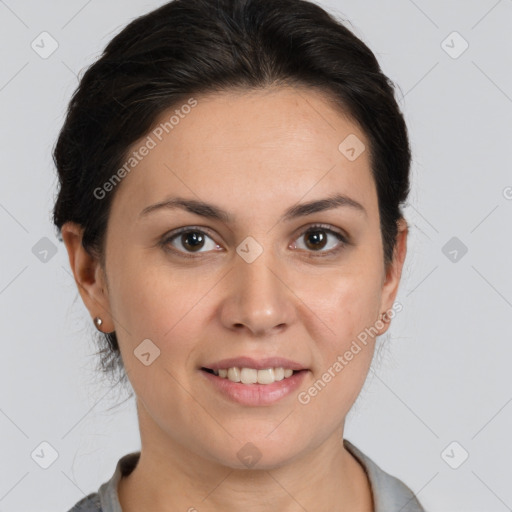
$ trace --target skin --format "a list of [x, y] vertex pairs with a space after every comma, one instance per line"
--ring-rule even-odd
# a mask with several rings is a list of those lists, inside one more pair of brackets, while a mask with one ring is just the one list
[[[363, 132], [314, 89], [282, 88], [239, 93], [219, 93], [195, 97], [198, 103], [116, 188], [107, 230], [105, 268], [81, 247], [81, 227], [69, 222], [61, 229], [72, 269], [83, 300], [92, 317], [101, 316], [105, 333], [116, 330], [125, 367], [136, 395], [142, 453], [135, 471], [121, 479], [118, 491], [123, 511], [148, 510], [167, 512], [179, 510], [264, 512], [271, 508], [285, 512], [306, 511], [372, 512], [373, 508], [370, 486], [363, 468], [342, 444], [345, 418], [365, 382], [375, 347], [375, 338], [370, 337], [366, 346], [305, 406], [297, 401], [298, 392], [308, 390], [365, 329], [376, 324], [380, 314], [393, 308], [406, 253], [407, 224], [401, 221], [393, 263], [385, 270], [376, 189], [370, 171], [368, 150], [350, 162], [337, 147], [351, 133], [370, 146]], [[259, 358], [277, 355], [300, 362], [309, 370], [299, 390], [272, 405], [249, 407], [230, 402], [205, 380], [199, 368], [209, 362], [243, 355]], [[208, 201], [231, 213], [236, 220], [230, 225], [179, 209], [169, 209], [138, 217], [142, 209], [172, 196]], [[343, 206], [287, 221], [279, 220], [285, 210], [293, 205], [330, 196], [335, 191], [362, 203], [367, 214]], [[174, 230], [187, 226], [210, 228], [199, 253], [180, 242], [180, 235], [166, 245], [177, 250], [175, 254], [158, 244]], [[337, 254], [322, 258], [318, 254], [340, 246], [336, 236], [322, 231], [328, 238], [325, 247], [307, 236], [307, 228], [320, 222], [349, 236], [349, 242]], [[147, 337], [160, 349], [160, 355], [147, 367], [132, 352]], [[235, 250], [248, 235], [263, 247], [263, 254], [248, 264]], [[249, 440], [258, 448], [262, 459], [250, 470], [239, 461], [237, 453]], [[175, 109], [162, 113], [161, 120], [167, 120]], [[389, 328], [389, 321], [379, 331], [379, 336]], [[195, 258], [180, 257], [188, 250]]]

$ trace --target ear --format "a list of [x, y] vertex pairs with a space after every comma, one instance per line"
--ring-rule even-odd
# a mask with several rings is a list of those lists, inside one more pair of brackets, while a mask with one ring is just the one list
[[82, 245], [83, 227], [73, 222], [66, 222], [61, 229], [62, 237], [68, 253], [69, 261], [79, 292], [86, 307], [93, 318], [97, 316], [102, 319], [102, 325], [101, 330], [105, 332], [112, 332], [115, 328], [111, 318], [106, 277], [103, 269], [98, 258], [86, 251]]
[[[407, 245], [408, 227], [405, 219], [401, 218], [398, 222], [398, 229], [396, 243], [393, 255], [393, 260], [386, 272], [382, 287], [382, 296], [381, 301], [380, 314], [384, 313], [392, 309], [397, 294], [407, 250]], [[379, 335], [384, 334], [388, 329], [390, 324], [389, 320], [383, 319], [385, 326], [379, 331]]]

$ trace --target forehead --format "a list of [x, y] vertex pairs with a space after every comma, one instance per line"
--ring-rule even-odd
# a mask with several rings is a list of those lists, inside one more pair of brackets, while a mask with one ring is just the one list
[[[350, 194], [359, 202], [366, 203], [369, 210], [376, 197], [370, 170], [368, 141], [358, 125], [333, 106], [321, 92], [311, 89], [293, 87], [249, 91], [234, 91], [194, 96], [161, 113], [150, 132], [130, 148], [132, 152], [145, 144], [152, 147], [122, 182], [123, 196], [127, 205], [143, 207], [176, 192], [201, 199], [217, 194], [230, 203], [245, 199], [254, 207], [268, 205], [269, 194], [289, 203], [297, 203], [306, 193], [311, 200], [335, 192]], [[347, 152], [347, 144], [355, 147], [357, 159]]]
[[[263, 159], [269, 151], [279, 155], [295, 147], [295, 152], [289, 154], [288, 158], [293, 159], [295, 153], [308, 154], [314, 157], [319, 153], [330, 152], [338, 147], [338, 140], [345, 132], [357, 134], [361, 140], [365, 139], [363, 132], [340, 110], [335, 110], [327, 98], [318, 91], [301, 87], [277, 87], [260, 90], [223, 92], [196, 97], [197, 105], [187, 114], [180, 116], [179, 124], [182, 129], [177, 125], [167, 132], [164, 124], [170, 119], [169, 111], [163, 112], [156, 121], [156, 129], [164, 130], [163, 139], [173, 139], [176, 144], [194, 150], [195, 155], [213, 151], [218, 154], [228, 150], [233, 152], [244, 153], [256, 151]], [[171, 112], [185, 110], [185, 103], [172, 107]]]

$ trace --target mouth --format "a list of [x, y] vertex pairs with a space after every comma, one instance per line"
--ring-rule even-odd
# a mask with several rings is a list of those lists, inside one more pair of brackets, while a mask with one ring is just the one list
[[308, 370], [297, 370], [281, 367], [272, 367], [264, 369], [259, 369], [243, 367], [235, 367], [214, 369], [203, 367], [200, 369], [205, 372], [230, 381], [234, 383], [240, 383], [246, 385], [260, 384], [261, 385], [268, 385], [288, 379], [297, 374]]
[[240, 405], [253, 407], [258, 406], [269, 406], [277, 403], [287, 397], [292, 397], [303, 383], [309, 370], [305, 369], [298, 370], [286, 369], [282, 367], [275, 367], [259, 369], [242, 367], [235, 367], [214, 369], [202, 366], [199, 373], [203, 375], [209, 388], [223, 398]]

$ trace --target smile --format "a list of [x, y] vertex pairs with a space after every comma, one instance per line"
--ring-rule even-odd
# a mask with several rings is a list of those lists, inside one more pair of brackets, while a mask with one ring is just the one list
[[242, 405], [253, 406], [270, 405], [292, 394], [300, 386], [309, 370], [297, 370], [285, 369], [281, 367], [258, 370], [251, 368], [243, 368], [233, 367], [228, 369], [213, 370], [206, 368], [201, 368], [200, 374], [206, 378], [209, 385], [221, 396]]
[[281, 367], [262, 369], [231, 367], [232, 368], [220, 369], [210, 369], [204, 368], [205, 371], [208, 371], [222, 378], [226, 378], [233, 382], [240, 382], [244, 384], [262, 384], [267, 385], [291, 377], [295, 370]]

